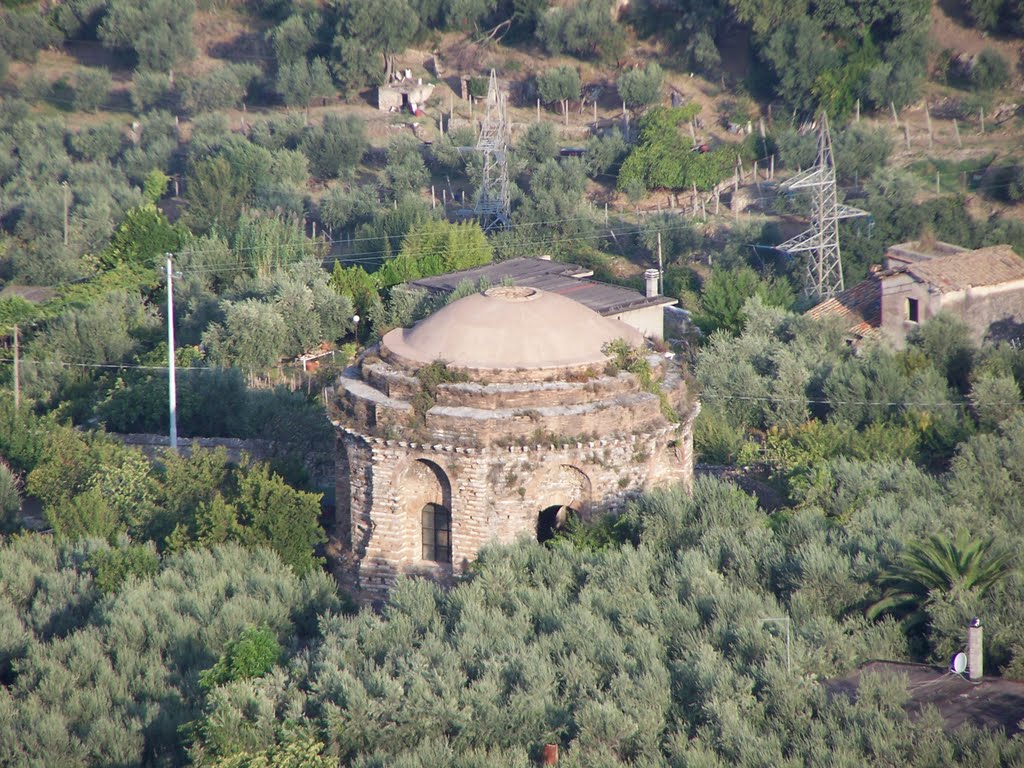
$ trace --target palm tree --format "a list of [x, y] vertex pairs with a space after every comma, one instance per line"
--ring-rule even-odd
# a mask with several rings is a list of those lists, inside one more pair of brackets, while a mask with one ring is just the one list
[[985, 595], [1014, 568], [1014, 557], [1012, 552], [995, 552], [993, 538], [971, 540], [966, 531], [961, 531], [953, 541], [945, 535], [933, 535], [925, 542], [911, 544], [903, 551], [901, 561], [883, 570], [881, 582], [885, 589], [883, 596], [867, 609], [867, 618], [874, 619], [887, 612], [905, 620], [908, 629], [920, 627], [928, 621], [926, 609], [933, 599], [933, 593], [947, 593], [956, 588], [976, 590], [979, 596]]

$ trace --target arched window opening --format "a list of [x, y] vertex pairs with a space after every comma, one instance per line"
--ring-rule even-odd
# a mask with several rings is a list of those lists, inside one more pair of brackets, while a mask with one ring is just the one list
[[573, 509], [565, 505], [555, 505], [544, 509], [538, 516], [537, 529], [537, 541], [543, 543], [552, 539], [560, 532], [564, 530], [576, 513]]
[[452, 559], [451, 540], [451, 511], [442, 505], [429, 503], [422, 508], [422, 559], [442, 563], [451, 563]]

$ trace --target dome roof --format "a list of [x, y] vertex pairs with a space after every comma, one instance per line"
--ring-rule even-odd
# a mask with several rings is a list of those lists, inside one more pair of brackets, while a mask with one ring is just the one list
[[402, 358], [425, 365], [438, 359], [458, 368], [495, 370], [579, 367], [604, 363], [608, 359], [601, 349], [609, 342], [622, 337], [635, 346], [645, 341], [639, 331], [620, 321], [607, 318], [569, 298], [531, 288], [501, 286], [457, 300], [408, 329], [394, 329], [383, 337], [382, 346]]

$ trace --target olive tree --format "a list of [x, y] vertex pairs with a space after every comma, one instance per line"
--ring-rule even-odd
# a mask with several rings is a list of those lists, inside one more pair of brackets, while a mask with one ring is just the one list
[[165, 72], [173, 68], [179, 61], [188, 60], [195, 56], [195, 48], [192, 36], [192, 20], [195, 10], [195, 0], [111, 0], [106, 13], [98, 29], [98, 35], [105, 45], [110, 48], [133, 53], [140, 68]]
[[553, 103], [557, 102], [561, 104], [566, 121], [568, 121], [568, 101], [579, 98], [581, 86], [579, 72], [571, 66], [564, 65], [547, 70], [537, 77], [539, 95], [545, 103]]
[[621, 98], [627, 106], [635, 109], [657, 103], [661, 97], [661, 90], [664, 79], [664, 73], [658, 62], [650, 62], [642, 69], [637, 68], [629, 70], [621, 75], [616, 82], [617, 89]]
[[112, 84], [112, 77], [106, 69], [80, 69], [76, 75], [75, 80], [73, 101], [76, 109], [91, 112], [97, 112], [106, 101]]

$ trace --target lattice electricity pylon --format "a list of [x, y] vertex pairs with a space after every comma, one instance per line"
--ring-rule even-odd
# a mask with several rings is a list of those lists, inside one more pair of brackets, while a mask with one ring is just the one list
[[807, 252], [805, 295], [818, 300], [833, 296], [844, 289], [840, 251], [838, 222], [843, 219], [869, 215], [867, 212], [838, 203], [835, 166], [827, 115], [822, 112], [818, 134], [817, 157], [815, 165], [783, 182], [780, 187], [787, 190], [807, 189], [812, 190], [811, 228], [776, 247], [791, 254]]
[[505, 95], [498, 88], [495, 70], [491, 69], [485, 115], [475, 149], [481, 153], [483, 169], [481, 183], [473, 211], [485, 233], [507, 227], [510, 221], [510, 198], [507, 160], [508, 156], [508, 126]]

